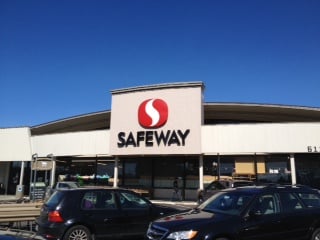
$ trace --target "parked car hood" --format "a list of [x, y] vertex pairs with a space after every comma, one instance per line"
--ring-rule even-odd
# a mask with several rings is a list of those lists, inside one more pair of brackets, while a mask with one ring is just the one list
[[161, 216], [172, 215], [170, 214], [185, 212], [190, 210], [190, 208], [180, 207], [175, 206], [171, 206], [160, 204], [153, 204], [154, 209], [156, 210], [158, 215]]
[[153, 222], [157, 225], [170, 230], [186, 228], [190, 225], [190, 227], [194, 228], [198, 226], [202, 226], [202, 227], [208, 224], [216, 224], [217, 226], [224, 223], [230, 219], [231, 218], [235, 219], [234, 218], [234, 216], [223, 214], [204, 211], [198, 209], [194, 209], [187, 212], [180, 213], [172, 215], [166, 216], [155, 221]]

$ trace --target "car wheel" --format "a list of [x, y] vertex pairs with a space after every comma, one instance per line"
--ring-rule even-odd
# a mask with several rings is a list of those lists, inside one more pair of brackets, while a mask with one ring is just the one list
[[92, 237], [90, 232], [88, 228], [84, 226], [80, 225], [78, 225], [70, 228], [65, 234], [63, 238], [63, 240], [92, 240]]
[[313, 233], [311, 240], [320, 240], [320, 228], [317, 228]]

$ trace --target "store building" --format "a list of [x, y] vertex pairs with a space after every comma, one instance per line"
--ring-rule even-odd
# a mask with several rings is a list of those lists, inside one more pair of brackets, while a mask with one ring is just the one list
[[[206, 86], [201, 82], [185, 82], [136, 87], [111, 91], [112, 101], [111, 111], [105, 111], [77, 116], [31, 127], [0, 129], [0, 182], [3, 186], [2, 194], [14, 194], [18, 186], [27, 186], [34, 177], [31, 170], [31, 163], [43, 158], [53, 162], [54, 169], [37, 172], [36, 181], [50, 184], [61, 179], [76, 180], [84, 184], [117, 186], [145, 190], [153, 198], [171, 198], [173, 179], [178, 178], [184, 199], [195, 200], [197, 190], [214, 179], [225, 177], [247, 178], [261, 182], [270, 182], [300, 184], [306, 184], [320, 188], [320, 108], [314, 108], [278, 105], [231, 103], [204, 103], [203, 98]], [[24, 190], [28, 194], [28, 187]]]

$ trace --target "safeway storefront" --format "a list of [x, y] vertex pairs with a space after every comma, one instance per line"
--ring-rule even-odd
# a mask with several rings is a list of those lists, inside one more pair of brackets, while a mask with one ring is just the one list
[[[149, 190], [154, 198], [171, 198], [173, 180], [177, 178], [185, 199], [195, 199], [197, 189], [219, 177], [244, 177], [265, 182], [279, 182], [308, 184], [319, 188], [320, 153], [318, 153], [320, 140], [320, 109], [313, 108], [273, 105], [222, 103], [203, 103], [204, 86], [202, 82], [188, 82], [136, 87], [111, 91], [112, 99], [111, 111], [95, 113], [60, 120], [30, 128], [30, 135], [22, 144], [30, 151], [25, 151], [25, 156], [15, 156], [14, 132], [21, 129], [11, 129], [12, 142], [6, 141], [6, 149], [1, 149], [1, 163], [7, 166], [6, 174], [8, 178], [18, 172], [20, 184], [27, 185], [26, 173], [30, 172], [30, 162], [34, 160], [31, 156], [44, 157], [50, 155], [56, 166], [55, 171], [46, 173], [48, 178], [53, 174], [55, 180], [66, 178], [79, 181], [85, 184], [108, 185]], [[38, 173], [37, 177], [42, 181], [46, 178], [45, 173]], [[5, 185], [12, 184], [10, 179], [6, 181], [3, 176]], [[22, 174], [20, 170], [22, 162], [25, 170]], [[4, 135], [0, 133], [0, 140], [4, 141]]]
[[[184, 192], [187, 196], [187, 188], [195, 189], [199, 180], [198, 174], [199, 164], [199, 156], [201, 156], [201, 129], [203, 117], [202, 102], [203, 85], [200, 83], [191, 83], [187, 84], [179, 84], [137, 88], [118, 90], [112, 92], [112, 109], [110, 133], [110, 154], [116, 157], [116, 167], [119, 160], [127, 159], [125, 165], [128, 172], [125, 172], [125, 184], [130, 185], [141, 185], [153, 190], [154, 197], [164, 197], [168, 198], [172, 195], [173, 181], [176, 177], [180, 179], [180, 186], [185, 190]], [[186, 165], [190, 167], [191, 173], [187, 173]], [[134, 174], [130, 176], [130, 165]], [[136, 167], [143, 173], [137, 172]]]

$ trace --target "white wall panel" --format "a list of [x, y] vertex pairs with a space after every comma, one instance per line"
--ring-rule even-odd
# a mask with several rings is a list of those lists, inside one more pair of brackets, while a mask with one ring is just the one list
[[31, 160], [31, 156], [30, 133], [30, 129], [26, 127], [22, 127], [24, 128], [12, 128], [0, 129], [0, 161], [29, 161]]
[[224, 154], [269, 153], [303, 153], [308, 152], [308, 146], [316, 147], [320, 147], [320, 123], [288, 123], [284, 124], [236, 124], [214, 125], [211, 126], [207, 125], [202, 127], [202, 152], [205, 154], [214, 154], [219, 153]]
[[39, 136], [33, 136], [31, 140], [33, 149], [33, 153], [37, 153], [40, 158], [52, 153], [55, 156], [85, 155], [109, 155], [109, 130], [101, 130], [99, 131], [77, 132], [73, 133], [51, 134]]

